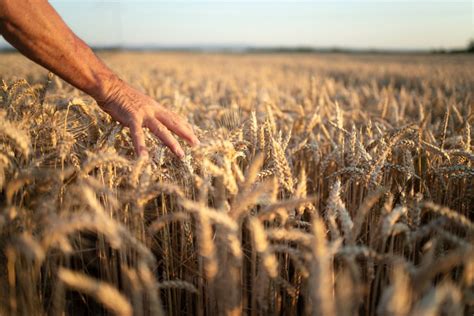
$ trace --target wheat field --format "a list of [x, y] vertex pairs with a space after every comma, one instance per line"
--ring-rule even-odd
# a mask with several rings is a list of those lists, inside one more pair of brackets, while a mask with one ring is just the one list
[[192, 149], [186, 146], [186, 157], [181, 161], [148, 132], [149, 160], [135, 158], [128, 130], [111, 121], [90, 98], [44, 70], [14, 53], [0, 55], [0, 315], [411, 315], [471, 315], [474, 311], [474, 260], [472, 211], [474, 207], [474, 156], [472, 140], [474, 76], [474, 58], [469, 56], [401, 55], [354, 55], [332, 54], [296, 55], [164, 53], [104, 53], [100, 56], [127, 81], [186, 118], [194, 125], [202, 145]]

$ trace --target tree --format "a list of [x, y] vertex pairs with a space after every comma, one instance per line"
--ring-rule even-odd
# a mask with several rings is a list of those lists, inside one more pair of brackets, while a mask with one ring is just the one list
[[466, 51], [470, 53], [474, 53], [474, 39], [471, 39], [467, 47]]

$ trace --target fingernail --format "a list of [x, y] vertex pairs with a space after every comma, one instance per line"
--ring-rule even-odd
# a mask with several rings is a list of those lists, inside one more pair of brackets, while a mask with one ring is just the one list
[[184, 158], [185, 154], [183, 150], [181, 148], [177, 148], [179, 149], [176, 149], [176, 154], [180, 159]]

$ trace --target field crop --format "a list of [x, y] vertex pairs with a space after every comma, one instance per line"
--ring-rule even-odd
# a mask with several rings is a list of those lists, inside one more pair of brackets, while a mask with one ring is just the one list
[[473, 121], [474, 59], [468, 56], [326, 55], [235, 55], [167, 53], [105, 53], [101, 56], [121, 77], [186, 118], [193, 124], [202, 144], [193, 150], [186, 146], [186, 159], [179, 160], [147, 131], [150, 160], [136, 159], [128, 132], [99, 109], [92, 99], [15, 54], [0, 55], [0, 315], [84, 315], [88, 314], [151, 315], [471, 315], [474, 310], [474, 261], [472, 212], [474, 208], [474, 157], [471, 126]]

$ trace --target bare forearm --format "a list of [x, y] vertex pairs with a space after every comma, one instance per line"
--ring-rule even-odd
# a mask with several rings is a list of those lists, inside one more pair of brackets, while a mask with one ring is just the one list
[[46, 0], [0, 0], [0, 32], [8, 42], [29, 58], [53, 72], [74, 86], [99, 100], [104, 99], [114, 83], [118, 80], [102, 61], [96, 57], [89, 47], [71, 31], [56, 12]]

